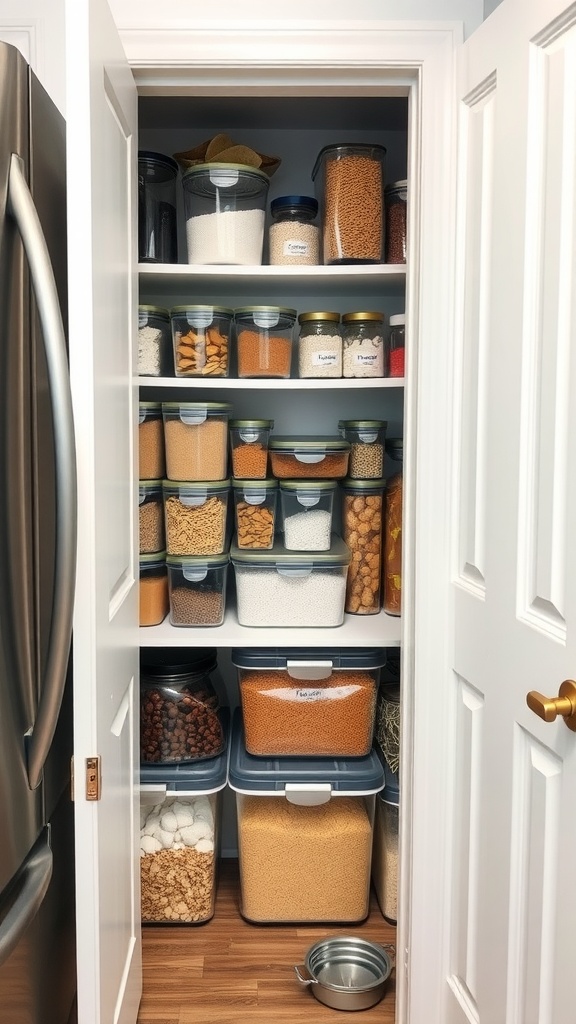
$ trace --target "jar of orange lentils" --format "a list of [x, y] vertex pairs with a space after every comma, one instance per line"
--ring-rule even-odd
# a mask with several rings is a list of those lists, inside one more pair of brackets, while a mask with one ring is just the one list
[[269, 419], [238, 419], [229, 421], [232, 464], [232, 473], [235, 478], [252, 479], [264, 479], [267, 473], [268, 453], [268, 444], [271, 431], [274, 425], [274, 421]]

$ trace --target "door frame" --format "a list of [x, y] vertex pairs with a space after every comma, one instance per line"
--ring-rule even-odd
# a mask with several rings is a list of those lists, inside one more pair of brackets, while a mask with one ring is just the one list
[[451, 504], [454, 338], [451, 331], [455, 270], [454, 254], [456, 157], [454, 87], [454, 57], [462, 36], [461, 23], [361, 21], [327, 22], [313, 28], [247, 28], [237, 30], [195, 28], [192, 17], [177, 30], [163, 27], [119, 31], [140, 95], [324, 95], [400, 95], [409, 97], [409, 179], [415, 192], [410, 205], [409, 248], [412, 255], [407, 272], [406, 311], [410, 327], [411, 361], [405, 395], [404, 491], [405, 495], [402, 651], [402, 807], [400, 825], [401, 865], [397, 951], [397, 1023], [421, 1024], [443, 1019], [450, 911], [450, 840], [454, 783], [451, 751], [452, 725], [448, 715], [453, 620], [450, 581], [452, 541]]

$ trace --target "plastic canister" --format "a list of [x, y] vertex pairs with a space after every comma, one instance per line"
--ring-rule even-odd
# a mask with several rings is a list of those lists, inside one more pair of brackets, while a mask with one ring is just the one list
[[387, 426], [387, 421], [375, 420], [340, 420], [338, 426], [342, 435], [351, 445], [349, 468], [349, 477], [363, 479], [379, 478], [383, 477], [384, 461], [384, 444]]
[[208, 264], [260, 265], [262, 261], [266, 201], [270, 180], [265, 173], [251, 166], [228, 163], [207, 163], [190, 167], [183, 176], [188, 262], [195, 265]]
[[280, 493], [282, 513], [282, 528], [284, 536], [284, 544], [287, 550], [300, 551], [321, 551], [328, 550], [331, 542], [334, 496], [337, 485], [335, 480], [282, 480], [280, 484]]
[[251, 306], [236, 308], [235, 315], [237, 340], [238, 378], [290, 378], [293, 328], [297, 313], [295, 309], [273, 306]]
[[379, 905], [383, 916], [392, 922], [397, 922], [398, 882], [400, 793], [398, 775], [393, 775], [385, 765], [385, 787], [377, 797], [374, 846], [373, 855], [372, 876]]
[[[383, 591], [383, 608], [389, 615], [401, 615], [402, 579], [402, 529], [403, 507], [403, 478], [401, 468], [387, 478], [384, 524]], [[386, 441], [386, 453], [394, 462], [401, 462], [403, 458], [403, 438], [391, 438]]]
[[377, 614], [380, 610], [380, 599], [382, 564], [382, 522], [386, 481], [382, 479], [355, 480], [348, 477], [342, 484], [344, 495], [343, 524], [343, 536], [351, 551], [352, 559], [348, 575], [346, 597], [346, 611], [355, 614]]
[[138, 239], [139, 261], [153, 263], [177, 263], [176, 202], [176, 179], [179, 165], [172, 158], [163, 154], [149, 151], [138, 151]]
[[406, 264], [407, 223], [407, 180], [400, 180], [387, 186], [385, 190], [386, 247], [386, 262], [392, 264]]
[[323, 255], [323, 264], [380, 263], [384, 257], [384, 181], [386, 148], [380, 145], [343, 144], [328, 146], [321, 150], [311, 175], [316, 185], [321, 211]]

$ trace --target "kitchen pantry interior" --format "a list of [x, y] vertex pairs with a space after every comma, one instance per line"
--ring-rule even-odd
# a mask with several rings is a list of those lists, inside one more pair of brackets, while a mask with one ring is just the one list
[[[295, 961], [291, 952], [275, 993], [279, 1004], [297, 1008], [293, 1020], [338, 1015], [318, 1005], [292, 971], [314, 941], [326, 935], [352, 935], [395, 945], [394, 912], [386, 921], [372, 887], [369, 918], [359, 923], [342, 878], [354, 870], [329, 876], [324, 865], [315, 864], [313, 831], [308, 874], [301, 887], [311, 902], [295, 920], [266, 880], [274, 858], [274, 829], [282, 825], [271, 820], [262, 847], [258, 848], [258, 818], [250, 819], [253, 801], [287, 806], [307, 816], [307, 785], [367, 796], [335, 796], [314, 808], [322, 815], [336, 805], [351, 816], [331, 848], [336, 863], [346, 861], [347, 839], [361, 804], [367, 813], [370, 831], [381, 826], [382, 803], [377, 794], [384, 759], [378, 741], [364, 758], [335, 758], [281, 757], [264, 743], [259, 756], [246, 755], [238, 730], [239, 680], [246, 679], [245, 695], [262, 702], [264, 738], [267, 720], [272, 724], [264, 683], [250, 692], [251, 668], [276, 671], [288, 661], [307, 665], [298, 682], [303, 701], [312, 700], [313, 682], [323, 678], [317, 663], [341, 665], [352, 673], [380, 678], [378, 709], [386, 692], [397, 705], [386, 712], [398, 739], [398, 697], [410, 681], [400, 678], [401, 619], [379, 608], [374, 614], [346, 614], [342, 626], [239, 625], [236, 608], [234, 570], [229, 565], [223, 621], [220, 625], [173, 626], [169, 619], [140, 629], [143, 713], [141, 743], [145, 743], [147, 715], [156, 713], [148, 698], [164, 691], [153, 666], [180, 665], [210, 648], [216, 650], [217, 670], [202, 670], [214, 681], [218, 699], [230, 710], [223, 715], [228, 731], [228, 774], [234, 788], [226, 784], [226, 753], [212, 758], [208, 747], [198, 762], [178, 765], [178, 745], [143, 752], [141, 825], [143, 838], [143, 923], [149, 906], [156, 907], [144, 929], [144, 996], [139, 1021], [154, 1020], [147, 984], [146, 955], [158, 943], [177, 960], [180, 949], [198, 956], [218, 924], [220, 875], [226, 898], [225, 920], [238, 920], [246, 956], [245, 977], [250, 977], [249, 944], [251, 934], [261, 962], [262, 943], [278, 941], [292, 951], [296, 936], [302, 953]], [[384, 183], [395, 183], [409, 178], [409, 105], [406, 88], [403, 95], [319, 96], [141, 96], [139, 102], [139, 150], [173, 156], [224, 133], [239, 145], [281, 159], [271, 179], [267, 198], [262, 266], [189, 265], [181, 175], [176, 186], [177, 264], [148, 262], [139, 264], [139, 304], [170, 310], [178, 306], [207, 304], [227, 308], [275, 306], [298, 311], [382, 312], [387, 332], [390, 317], [405, 313], [408, 264], [362, 263], [334, 266], [299, 266], [269, 266], [270, 203], [281, 196], [315, 196], [312, 170], [323, 147], [346, 144], [385, 147]], [[139, 377], [140, 403], [216, 402], [231, 406], [229, 420], [273, 420], [270, 438], [300, 435], [337, 437], [340, 420], [385, 420], [387, 439], [404, 438], [404, 394], [410, 377], [300, 378], [298, 374], [298, 324], [295, 320], [290, 378], [239, 377], [232, 343], [229, 376], [211, 378], [164, 376]], [[158, 900], [169, 899], [150, 873], [155, 851], [170, 844], [159, 837], [166, 812], [177, 831], [194, 829], [197, 848], [207, 858], [219, 848], [226, 865], [204, 878], [199, 924], [181, 898], [183, 923], [159, 925]], [[245, 868], [255, 850], [253, 890], [243, 892], [231, 863], [238, 857], [238, 806], [245, 830]], [[363, 1020], [393, 1021], [394, 984], [390, 982], [383, 1002], [364, 1011]], [[289, 784], [303, 790], [290, 805], [284, 798], [247, 795], [284, 787], [288, 765], [293, 773]], [[343, 537], [344, 493], [338, 484], [333, 493], [332, 530]], [[226, 1020], [240, 1020], [257, 1013], [239, 1003], [226, 1006]], [[399, 472], [388, 448], [382, 475], [388, 479]], [[192, 813], [172, 785], [177, 778], [180, 791], [191, 791]], [[227, 971], [222, 961], [223, 978], [213, 977], [213, 1009], [218, 1008], [217, 990]], [[407, 366], [411, 368], [414, 348], [408, 329], [406, 336]], [[167, 783], [166, 805], [162, 808], [162, 779]], [[189, 1000], [194, 1000], [194, 978], [188, 982]], [[286, 660], [273, 663], [279, 648]], [[269, 1014], [276, 1014], [276, 1006], [268, 1001]], [[300, 743], [295, 727], [290, 737]]]

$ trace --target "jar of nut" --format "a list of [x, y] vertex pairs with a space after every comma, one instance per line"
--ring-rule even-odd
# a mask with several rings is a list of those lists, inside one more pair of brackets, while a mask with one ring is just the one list
[[343, 437], [351, 444], [349, 468], [349, 477], [356, 479], [366, 479], [379, 478], [383, 477], [384, 459], [384, 444], [387, 426], [387, 421], [373, 420], [340, 420], [338, 426]]
[[214, 649], [202, 649], [186, 653], [186, 660], [175, 661], [174, 654], [161, 649], [143, 651], [141, 657], [140, 708], [140, 745], [142, 762], [164, 763], [201, 760], [219, 755], [225, 747], [225, 737], [219, 712], [220, 702], [217, 690], [217, 658]]
[[232, 327], [234, 314], [233, 310], [225, 307], [204, 305], [185, 305], [173, 307], [170, 314], [173, 340], [175, 373], [177, 377], [227, 377], [229, 373], [229, 358]]
[[380, 609], [380, 598], [382, 563], [382, 523], [383, 497], [386, 485], [384, 479], [358, 480], [348, 478], [342, 483], [344, 494], [343, 523], [343, 538], [350, 550], [351, 556], [347, 582], [345, 612], [358, 614], [377, 614]]

